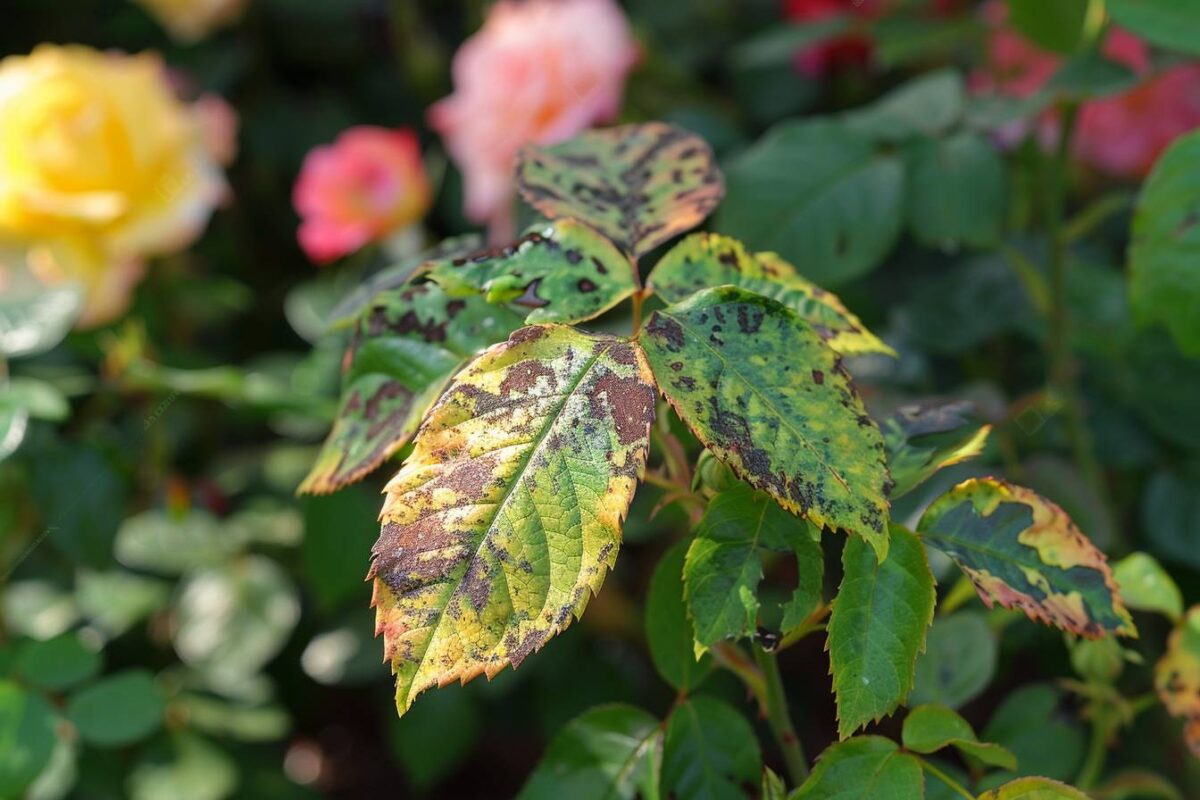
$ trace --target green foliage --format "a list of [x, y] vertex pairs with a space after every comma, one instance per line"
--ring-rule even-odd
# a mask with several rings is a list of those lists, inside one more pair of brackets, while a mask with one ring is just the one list
[[1120, 590], [1120, 595], [1128, 607], [1135, 610], [1159, 612], [1177, 622], [1183, 614], [1183, 600], [1180, 590], [1166, 570], [1151, 556], [1145, 553], [1134, 552], [1112, 565], [1114, 578]]
[[1109, 0], [1107, 9], [1117, 23], [1156, 45], [1191, 55], [1200, 55], [1200, 42], [1195, 35], [1200, 28], [1200, 6], [1192, 0]]
[[902, 735], [902, 741], [905, 748], [916, 753], [930, 754], [951, 746], [987, 765], [1013, 770], [1017, 767], [1016, 758], [1012, 753], [998, 745], [979, 741], [969, 724], [958, 714], [945, 706], [924, 705], [914, 708], [904, 720]]
[[759, 779], [762, 767], [758, 741], [745, 718], [726, 703], [710, 697], [699, 696], [689, 700], [676, 708], [668, 721], [664, 741], [660, 790], [663, 797], [686, 797], [701, 800], [724, 800], [744, 797], [743, 785], [754, 785]]
[[66, 709], [66, 715], [87, 743], [103, 747], [116, 747], [129, 744], [147, 736], [160, 728], [163, 723], [164, 702], [161, 691], [148, 671], [136, 669], [112, 674], [72, 694]]
[[1013, 26], [1034, 42], [1045, 48], [1062, 53], [1069, 53], [1075, 49], [1082, 35], [1088, 11], [1088, 0], [1059, 0], [1051, 5], [1035, 0], [1008, 0], [1009, 12]]
[[1006, 219], [1008, 186], [1004, 162], [992, 145], [977, 134], [961, 132], [943, 139], [926, 139], [915, 142], [907, 152], [909, 176], [907, 204], [908, 226], [919, 241], [931, 247], [954, 249], [961, 246], [984, 247], [998, 244]]
[[887, 461], [893, 485], [889, 496], [894, 500], [908, 493], [942, 469], [975, 457], [982, 451], [991, 427], [977, 423], [970, 403], [959, 402], [934, 405], [915, 405], [902, 407], [880, 424], [887, 453]]
[[1078, 726], [1070, 722], [1060, 714], [1061, 694], [1053, 687], [1046, 684], [1032, 684], [1020, 688], [1008, 695], [996, 710], [982, 731], [983, 739], [1003, 746], [1017, 756], [1018, 774], [1044, 776], [1061, 780], [1073, 779], [1084, 755], [1085, 736]]
[[811, 775], [792, 796], [795, 800], [850, 800], [854, 798], [876, 798], [880, 800], [908, 800], [924, 796], [924, 780], [919, 762], [915, 757], [904, 752], [892, 741], [878, 736], [861, 736], [833, 745], [822, 754]]
[[61, 690], [69, 688], [95, 675], [102, 668], [102, 656], [82, 641], [78, 634], [66, 633], [45, 641], [31, 641], [23, 644], [18, 651], [14, 664], [17, 674], [33, 686], [49, 690]]
[[18, 796], [29, 786], [50, 761], [55, 743], [54, 729], [56, 722], [52, 708], [40, 695], [26, 691], [12, 681], [0, 681], [0, 740], [5, 744], [0, 749], [0, 794], [7, 796]]
[[647, 592], [645, 618], [645, 629], [651, 657], [660, 676], [673, 687], [682, 692], [688, 692], [696, 688], [712, 669], [712, 657], [707, 654], [696, 656], [693, 651], [694, 636], [692, 623], [688, 616], [684, 595], [683, 575], [688, 547], [686, 542], [679, 542], [664, 554], [654, 571]]
[[960, 708], [980, 694], [991, 682], [996, 672], [997, 648], [996, 638], [982, 613], [963, 611], [947, 617], [943, 615], [935, 619], [927, 635], [925, 652], [917, 659], [913, 691], [909, 699], [914, 704], [937, 703], [953, 708]]

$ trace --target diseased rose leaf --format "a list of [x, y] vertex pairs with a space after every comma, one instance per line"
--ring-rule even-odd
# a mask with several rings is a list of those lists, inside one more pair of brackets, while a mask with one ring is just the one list
[[571, 217], [587, 223], [621, 246], [636, 259], [678, 234], [695, 227], [711, 213], [724, 195], [724, 182], [709, 146], [697, 135], [664, 123], [647, 123], [590, 131], [556, 146], [526, 146], [518, 156], [517, 186], [524, 200], [550, 218]]
[[683, 302], [653, 313], [640, 339], [662, 392], [697, 438], [747, 482], [769, 494], [787, 510], [806, 517], [819, 526], [843, 529], [869, 541], [881, 561], [887, 552], [888, 481], [882, 439], [840, 363], [840, 359], [809, 325], [780, 303], [729, 285], [697, 293]]
[[636, 344], [610, 336], [589, 335], [562, 325], [524, 327], [478, 356], [458, 373], [422, 423], [411, 455], [386, 488], [380, 537], [373, 549], [369, 576], [374, 582], [377, 633], [384, 635], [385, 653], [395, 672], [397, 709], [403, 714], [419, 693], [433, 686], [486, 674], [491, 677], [510, 664], [516, 666], [578, 617], [616, 559], [622, 525], [646, 459], [656, 396], [644, 357]]
[[770, 498], [739, 482], [731, 489], [717, 494], [710, 502], [688, 550], [683, 571], [686, 600], [694, 631], [697, 652], [701, 653], [718, 641], [750, 635], [757, 630], [758, 587], [763, 575], [760, 549], [795, 553], [799, 566], [799, 584], [794, 596], [787, 604], [784, 627], [802, 620], [813, 610], [820, 598], [823, 567], [821, 552], [810, 523], [794, 518]]
[[930, 754], [948, 747], [954, 747], [963, 753], [971, 756], [988, 765], [1009, 770], [1017, 770], [1017, 761], [1012, 753], [1000, 745], [979, 741], [969, 723], [953, 710], [944, 706], [934, 705], [922, 705], [913, 709], [904, 720], [902, 731], [902, 740], [905, 748], [916, 753]]
[[942, 404], [916, 404], [903, 406], [880, 424], [887, 452], [888, 468], [894, 484], [890, 496], [893, 500], [906, 494], [946, 467], [974, 458], [982, 452], [992, 426], [977, 422], [974, 416], [974, 405], [968, 402], [953, 402]]
[[871, 798], [875, 800], [911, 800], [924, 797], [924, 779], [920, 764], [915, 757], [902, 751], [894, 741], [878, 736], [860, 736], [832, 745], [820, 755], [810, 776], [791, 796], [792, 800], [849, 800], [853, 798]]
[[837, 707], [839, 735], [846, 738], [860, 727], [893, 712], [914, 687], [916, 658], [925, 648], [926, 635], [932, 621], [936, 597], [935, 583], [922, 545], [914, 534], [893, 524], [887, 558], [879, 564], [870, 549], [859, 539], [849, 539], [843, 552], [843, 578], [829, 619], [827, 645]]
[[971, 579], [985, 604], [1020, 609], [1031, 619], [1089, 638], [1112, 634], [1136, 636], [1136, 628], [1122, 600], [1104, 554], [1084, 536], [1060, 507], [1027, 489], [992, 478], [978, 478], [963, 482], [931, 503], [917, 527], [926, 542], [948, 554]]
[[1184, 735], [1190, 751], [1200, 759], [1200, 604], [1190, 608], [1186, 615], [1170, 635], [1165, 653], [1155, 666], [1154, 673], [1155, 687], [1162, 702], [1171, 715], [1184, 721]]
[[688, 237], [673, 248], [658, 262], [648, 279], [649, 286], [668, 303], [676, 303], [699, 291], [713, 286], [733, 285], [780, 302], [810, 324], [832, 349], [842, 354], [879, 353], [895, 355], [894, 351], [875, 336], [845, 307], [837, 296], [822, 289], [799, 275], [795, 267], [774, 253], [749, 253], [738, 239], [709, 233], [697, 233]]
[[326, 494], [362, 479], [405, 445], [451, 375], [470, 357], [521, 325], [521, 317], [507, 308], [490, 304], [478, 297], [453, 298], [435, 284], [425, 282], [378, 294], [360, 318], [345, 358], [341, 401], [332, 427], [311, 470], [297, 491], [303, 494]]
[[1052, 779], [1041, 777], [1025, 777], [1010, 782], [978, 796], [978, 800], [1089, 800], [1087, 795], [1068, 785]]
[[610, 241], [593, 229], [573, 219], [564, 219], [536, 226], [515, 242], [500, 248], [429, 262], [422, 269], [450, 294], [457, 297], [483, 294], [489, 303], [509, 304], [529, 310], [524, 320], [529, 324], [554, 322], [567, 323], [584, 321], [600, 315], [631, 295], [636, 289], [634, 269], [628, 258]]

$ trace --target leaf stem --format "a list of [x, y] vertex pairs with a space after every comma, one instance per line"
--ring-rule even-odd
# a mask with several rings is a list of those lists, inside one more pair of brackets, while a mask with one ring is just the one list
[[1108, 713], [1101, 713], [1092, 721], [1091, 730], [1091, 735], [1086, 756], [1075, 783], [1078, 788], [1085, 792], [1089, 791], [1095, 784], [1101, 775], [1107, 757], [1108, 745], [1114, 731], [1113, 719]]
[[789, 776], [794, 785], [799, 786], [809, 775], [807, 760], [791, 719], [776, 654], [759, 647], [753, 647], [755, 657], [764, 680], [766, 705], [765, 709], [768, 723], [782, 752]]
[[927, 760], [919, 756], [915, 756], [921, 764], [922, 768], [942, 781], [947, 787], [967, 800], [975, 800], [974, 796], [964, 787], [940, 769]]
[[643, 310], [644, 301], [646, 296], [646, 289], [640, 287], [632, 296], [632, 323], [631, 338], [636, 338], [639, 334], [642, 326]]

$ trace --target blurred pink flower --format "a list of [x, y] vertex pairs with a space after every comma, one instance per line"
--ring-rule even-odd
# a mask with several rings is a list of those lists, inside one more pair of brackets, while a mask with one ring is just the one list
[[314, 148], [306, 157], [293, 192], [293, 203], [302, 220], [298, 232], [299, 243], [311, 260], [323, 264], [353, 252], [367, 244], [418, 221], [429, 208], [430, 190], [417, 137], [410, 129], [392, 130], [370, 126], [357, 126], [342, 132], [333, 144]]
[[[832, 70], [853, 67], [866, 66], [872, 59], [874, 47], [872, 40], [863, 33], [852, 32], [845, 35], [819, 43], [805, 49], [798, 54], [796, 63], [803, 72], [811, 77], [819, 77]], [[848, 15], [856, 17], [867, 17], [879, 15], [885, 3], [880, 0], [784, 0], [784, 15], [787, 19], [801, 23], [812, 22], [839, 15]]]
[[493, 239], [510, 236], [512, 181], [516, 152], [525, 143], [549, 144], [564, 140], [594, 124], [612, 118], [619, 111], [626, 77], [640, 55], [626, 18], [614, 0], [503, 0], [492, 7], [483, 26], [455, 54], [452, 71], [455, 92], [429, 108], [429, 124], [443, 136], [448, 152], [465, 176], [465, 212], [472, 221], [490, 223]]
[[219, 95], [205, 92], [192, 105], [203, 145], [213, 159], [219, 164], [226, 167], [230, 166], [236, 158], [237, 153], [239, 118], [235, 109]]

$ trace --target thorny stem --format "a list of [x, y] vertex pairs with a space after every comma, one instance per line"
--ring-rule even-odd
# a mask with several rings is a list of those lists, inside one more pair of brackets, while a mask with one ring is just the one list
[[753, 646], [754, 654], [763, 678], [765, 690], [765, 711], [768, 723], [782, 752], [789, 776], [793, 784], [798, 786], [804, 782], [809, 773], [806, 757], [793, 725], [788, 708], [787, 700], [775, 653], [767, 651], [760, 647]]
[[964, 787], [940, 769], [926, 759], [917, 756], [923, 769], [936, 777], [953, 791], [968, 800], [975, 800], [974, 796]]

